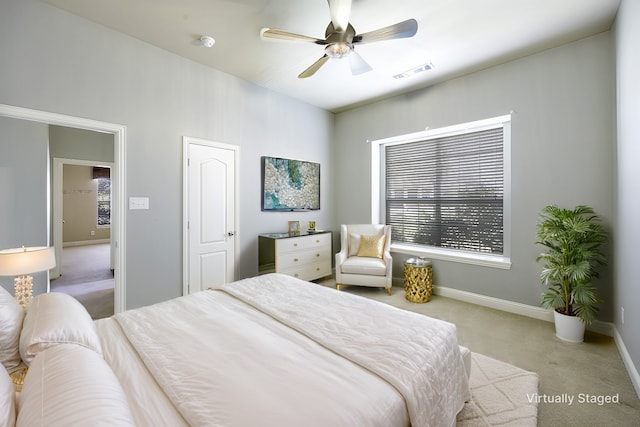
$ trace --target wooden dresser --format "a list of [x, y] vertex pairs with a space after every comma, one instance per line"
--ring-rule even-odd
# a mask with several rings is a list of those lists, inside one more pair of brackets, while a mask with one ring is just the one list
[[308, 281], [331, 275], [332, 271], [332, 232], [326, 231], [309, 234], [304, 234], [296, 236], [292, 236], [287, 233], [273, 233], [259, 235], [259, 274], [263, 274], [275, 272], [285, 274]]

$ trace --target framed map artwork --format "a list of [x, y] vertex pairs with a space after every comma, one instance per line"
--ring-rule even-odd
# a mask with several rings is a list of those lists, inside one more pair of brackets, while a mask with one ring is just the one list
[[320, 210], [320, 164], [306, 161], [263, 156], [261, 160], [262, 172], [262, 211], [295, 211]]

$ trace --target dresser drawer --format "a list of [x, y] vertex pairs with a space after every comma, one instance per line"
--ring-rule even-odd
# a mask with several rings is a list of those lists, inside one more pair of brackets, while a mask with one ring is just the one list
[[305, 244], [309, 248], [314, 248], [328, 246], [330, 249], [331, 245], [331, 239], [332, 233], [324, 233], [322, 234], [318, 234], [309, 236], [305, 236], [307, 240]]
[[320, 262], [323, 261], [330, 261], [331, 256], [329, 248], [325, 247], [323, 248], [309, 249], [296, 252], [290, 252], [277, 255], [276, 262], [276, 269], [279, 270], [281, 269], [296, 268], [301, 265]]
[[323, 234], [304, 236], [288, 238], [289, 239], [281, 239], [277, 241], [277, 254], [291, 252], [326, 246], [331, 246], [331, 233], [323, 233]]
[[277, 254], [281, 254], [289, 252], [296, 252], [304, 249], [304, 237], [295, 237], [293, 238], [277, 240], [276, 245], [276, 250]]
[[332, 262], [328, 261], [306, 265], [296, 268], [284, 269], [279, 271], [280, 273], [288, 275], [304, 280], [308, 281], [331, 275], [331, 263]]

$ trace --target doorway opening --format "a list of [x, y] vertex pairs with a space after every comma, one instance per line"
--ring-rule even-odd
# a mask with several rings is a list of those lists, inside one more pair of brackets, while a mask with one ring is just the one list
[[56, 267], [51, 273], [50, 290], [71, 295], [83, 304], [93, 319], [108, 317], [114, 314], [114, 290], [115, 286], [114, 269], [111, 208], [111, 171], [114, 163], [85, 160], [53, 158], [53, 189], [52, 193], [54, 237], [53, 241], [56, 254]]
[[[112, 172], [112, 208], [111, 212], [112, 218], [111, 236], [114, 265], [114, 310], [116, 314], [126, 309], [126, 217], [125, 180], [126, 126], [42, 111], [2, 104], [0, 104], [0, 116], [78, 129], [89, 130], [113, 135], [113, 143], [114, 159]], [[53, 235], [50, 220], [47, 225], [49, 236]], [[51, 289], [49, 284], [47, 290]]]

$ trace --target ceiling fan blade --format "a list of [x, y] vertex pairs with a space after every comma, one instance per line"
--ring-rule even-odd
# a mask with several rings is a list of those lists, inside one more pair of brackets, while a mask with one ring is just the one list
[[371, 66], [356, 52], [352, 50], [349, 57], [349, 61], [352, 75], [359, 75], [368, 72], [372, 70]]
[[309, 42], [322, 45], [326, 45], [328, 43], [323, 39], [319, 39], [303, 35], [287, 32], [280, 30], [267, 28], [263, 28], [260, 33], [261, 38], [266, 40], [269, 39], [273, 39], [291, 41], [305, 42]]
[[419, 25], [415, 19], [409, 19], [399, 23], [362, 34], [356, 35], [353, 40], [353, 43], [367, 43], [400, 38], [406, 38], [414, 36], [416, 33]]
[[351, 9], [352, 0], [328, 0], [331, 18], [335, 31], [340, 33], [345, 32], [348, 27]]
[[301, 73], [298, 77], [299, 78], [305, 78], [313, 76], [316, 72], [319, 69], [326, 63], [329, 58], [329, 56], [325, 54], [324, 56], [319, 59], [313, 64]]

